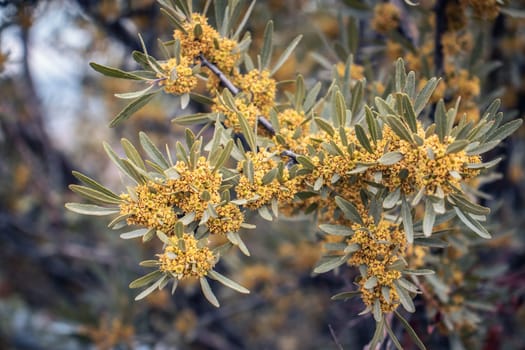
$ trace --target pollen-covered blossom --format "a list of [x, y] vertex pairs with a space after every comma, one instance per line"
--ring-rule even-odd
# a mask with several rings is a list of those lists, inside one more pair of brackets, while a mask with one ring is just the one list
[[192, 234], [184, 233], [181, 238], [175, 236], [170, 238], [172, 244], [166, 246], [163, 254], [158, 254], [159, 266], [160, 271], [174, 273], [180, 281], [189, 277], [201, 277], [206, 276], [209, 271], [215, 266], [216, 258], [211, 250], [206, 246], [200, 247], [199, 242]]
[[498, 15], [500, 11], [500, 6], [497, 0], [460, 0], [461, 3], [470, 5], [473, 11], [475, 16], [484, 19], [490, 20], [494, 20]]
[[466, 168], [465, 164], [472, 163], [477, 163], [481, 162], [480, 156], [468, 156], [464, 150], [453, 153], [446, 153], [447, 148], [455, 139], [447, 137], [444, 144], [440, 142], [437, 135], [433, 135], [425, 139], [425, 144], [421, 148], [422, 155], [418, 164], [418, 175], [416, 184], [418, 188], [425, 186], [426, 190], [426, 194], [434, 195], [438, 188], [441, 188], [445, 194], [452, 193], [454, 187], [459, 188], [461, 182], [476, 176], [480, 171]]
[[373, 29], [377, 32], [381, 34], [386, 34], [393, 30], [398, 29], [400, 22], [401, 13], [398, 7], [391, 3], [379, 3], [374, 8], [374, 16], [371, 23]]
[[226, 234], [229, 232], [237, 232], [239, 231], [244, 220], [244, 215], [237, 205], [232, 203], [228, 203], [217, 207], [216, 211], [218, 215], [217, 217], [213, 217], [208, 220], [206, 224], [211, 234]]
[[[360, 80], [364, 79], [364, 66], [357, 64], [352, 64], [350, 67], [350, 78], [354, 80]], [[337, 72], [340, 77], [344, 77], [345, 71], [345, 64], [341, 62], [337, 63], [336, 68]]]
[[298, 190], [298, 180], [295, 178], [290, 179], [288, 170], [285, 166], [282, 170], [282, 176], [280, 180], [277, 176], [270, 183], [263, 184], [263, 177], [271, 170], [277, 168], [278, 162], [272, 159], [272, 155], [266, 151], [262, 150], [257, 153], [250, 152], [246, 153], [247, 158], [252, 162], [254, 171], [253, 174], [253, 181], [251, 181], [247, 174], [242, 173], [245, 160], [240, 161], [238, 165], [237, 170], [241, 172], [239, 183], [235, 188], [238, 198], [249, 200], [245, 207], [252, 209], [256, 209], [270, 203], [271, 200], [275, 198], [281, 202], [290, 202]]
[[[186, 22], [182, 25], [186, 33], [179, 29], [175, 29], [173, 35], [174, 40], [180, 40], [181, 50], [183, 55], [192, 59], [201, 54], [207, 55], [214, 47], [214, 41], [220, 37], [217, 31], [207, 23], [207, 18], [201, 14], [195, 13], [192, 16], [191, 21]], [[201, 28], [201, 32], [199, 36], [195, 36], [195, 28], [198, 24]]]
[[[398, 260], [400, 255], [404, 255], [406, 248], [406, 240], [405, 235], [398, 225], [382, 219], [376, 224], [372, 218], [366, 217], [363, 225], [355, 223], [351, 226], [355, 233], [347, 240], [348, 244], [358, 244], [360, 248], [349, 259], [348, 264], [355, 266], [365, 265], [367, 268], [367, 279], [375, 277], [377, 281], [376, 285], [370, 288], [365, 288], [365, 280], [360, 280], [361, 297], [366, 306], [372, 306], [376, 300], [379, 300], [382, 311], [386, 313], [394, 311], [399, 304], [399, 299], [394, 288], [394, 282], [401, 277], [401, 272], [393, 269], [389, 269], [389, 265]], [[382, 292], [382, 287], [390, 288], [390, 300], [386, 300]]]
[[147, 183], [139, 185], [135, 188], [136, 196], [136, 201], [128, 194], [122, 194], [120, 198], [124, 199], [120, 205], [120, 214], [129, 216], [127, 220], [128, 225], [136, 225], [159, 230], [169, 234], [172, 231], [177, 219], [172, 207], [170, 196], [161, 190], [161, 185], [151, 181]]
[[215, 103], [211, 107], [212, 112], [217, 112], [222, 113], [225, 117], [224, 126], [228, 128], [233, 128], [236, 133], [241, 131], [238, 113], [239, 111], [247, 120], [250, 126], [254, 126], [256, 122], [258, 116], [261, 115], [261, 111], [252, 103], [248, 101], [248, 100], [244, 94], [241, 94], [235, 97], [235, 106], [237, 111], [231, 109], [220, 101], [218, 97], [214, 98]]
[[262, 72], [256, 69], [253, 69], [246, 74], [236, 77], [236, 82], [242, 91], [251, 94], [252, 97], [251, 102], [260, 110], [263, 115], [267, 115], [272, 107], [275, 105], [276, 85], [276, 81], [270, 77], [270, 73], [266, 70], [262, 71]]
[[200, 156], [192, 170], [185, 162], [180, 161], [175, 164], [174, 168], [180, 176], [175, 179], [171, 179], [167, 181], [167, 187], [173, 195], [173, 204], [179, 208], [185, 213], [195, 212], [196, 218], [200, 220], [209, 203], [220, 203], [219, 189], [222, 181], [222, 175], [218, 172], [213, 172], [212, 167], [209, 163], [206, 158]]
[[159, 78], [166, 78], [159, 83], [164, 86], [164, 90], [168, 93], [179, 95], [191, 92], [197, 85], [197, 79], [194, 75], [191, 67], [190, 66], [190, 61], [185, 57], [181, 57], [180, 60], [173, 58], [169, 59], [166, 63], [161, 63], [161, 67], [164, 71], [163, 75], [158, 74]]
[[304, 147], [304, 139], [308, 133], [308, 124], [305, 123], [306, 116], [302, 113], [299, 112], [294, 109], [288, 108], [278, 114], [277, 117], [280, 126], [278, 134], [283, 138], [286, 144], [277, 148], [280, 150], [288, 149], [297, 152]]

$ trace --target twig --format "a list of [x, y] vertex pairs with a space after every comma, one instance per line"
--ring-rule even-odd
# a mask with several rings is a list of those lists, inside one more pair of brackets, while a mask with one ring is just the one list
[[233, 95], [237, 95], [240, 91], [240, 89], [235, 86], [226, 76], [219, 68], [212, 63], [207, 60], [202, 54], [201, 55], [200, 53], [198, 57], [202, 64], [211, 70], [218, 77], [221, 82]]
[[259, 124], [263, 126], [270, 134], [275, 135], [276, 133], [275, 129], [274, 129], [269, 120], [268, 120], [263, 116], [262, 115], [257, 117]]

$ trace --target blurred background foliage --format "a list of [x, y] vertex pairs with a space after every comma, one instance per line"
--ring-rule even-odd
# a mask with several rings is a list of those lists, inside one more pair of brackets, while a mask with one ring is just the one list
[[[311, 277], [311, 269], [321, 254], [312, 225], [306, 218], [283, 219], [272, 223], [256, 221], [260, 228], [244, 235], [253, 257], [232, 254], [225, 262], [233, 277], [253, 292], [243, 297], [225, 288], [217, 288], [224, 306], [216, 310], [203, 299], [198, 286], [179, 289], [173, 298], [165, 289], [140, 302], [135, 302], [127, 284], [145, 271], [135, 263], [150, 257], [153, 246], [125, 243], [107, 229], [103, 222], [64, 211], [64, 203], [76, 199], [66, 186], [75, 182], [70, 170], [76, 169], [117, 190], [122, 188], [117, 169], [110, 165], [101, 145], [104, 139], [118, 149], [121, 136], [137, 143], [139, 129], [147, 131], [160, 144], [171, 143], [183, 134], [183, 128], [169, 122], [179, 113], [177, 103], [167, 97], [150, 104], [117, 130], [106, 127], [109, 121], [123, 106], [112, 94], [131, 90], [126, 81], [104, 78], [89, 69], [89, 61], [131, 70], [135, 67], [128, 53], [140, 48], [137, 33], [142, 34], [149, 49], [155, 51], [157, 38], [170, 38], [172, 29], [153, 0], [2, 0], [0, 8], [0, 349], [312, 349], [363, 348], [374, 330], [374, 319], [354, 316], [362, 307], [356, 303], [331, 302], [329, 296], [349, 288], [353, 279], [350, 271]], [[354, 56], [353, 78], [365, 77], [378, 93], [386, 82], [382, 80], [397, 56], [403, 56], [411, 68], [430, 78], [436, 72], [446, 76], [441, 93], [454, 104], [456, 93], [462, 93], [466, 115], [475, 120], [489, 99], [501, 96], [507, 119], [525, 116], [525, 18], [518, 0], [504, 8], [518, 9], [510, 16], [507, 9], [489, 18], [459, 17], [461, 0], [423, 0], [417, 9], [394, 0], [400, 24], [395, 31], [388, 28], [389, 9], [380, 10], [374, 1], [259, 0], [248, 25], [254, 41], [253, 50], [258, 53], [267, 19], [275, 20], [275, 42], [282, 47], [298, 34], [305, 35], [295, 54], [277, 73], [277, 80], [293, 78], [298, 71], [305, 76], [308, 87], [316, 80], [330, 80], [332, 64], [342, 63], [351, 52]], [[497, 208], [491, 227], [495, 238], [486, 244], [470, 247], [469, 261], [461, 260], [461, 241], [442, 253], [450, 261], [448, 285], [461, 292], [462, 282], [477, 270], [483, 272], [473, 293], [482, 293], [492, 304], [477, 331], [465, 327], [463, 341], [447, 336], [438, 313], [424, 307], [422, 298], [416, 300], [417, 311], [410, 321], [429, 349], [467, 348], [486, 349], [525, 349], [521, 328], [525, 328], [524, 170], [525, 132], [523, 128], [493, 153], [505, 155], [498, 169], [501, 175], [481, 188], [498, 196], [484, 203]], [[441, 16], [448, 16], [446, 24], [458, 35], [447, 39]], [[435, 28], [440, 28], [442, 50], [436, 50]], [[403, 344], [410, 349], [410, 341], [404, 338]]]

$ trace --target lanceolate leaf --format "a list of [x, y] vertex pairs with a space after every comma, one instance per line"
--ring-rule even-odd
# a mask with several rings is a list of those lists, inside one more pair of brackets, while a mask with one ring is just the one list
[[349, 236], [353, 234], [354, 233], [352, 229], [346, 226], [340, 225], [322, 224], [318, 226], [322, 231], [327, 233], [329, 234], [341, 236]]
[[420, 350], [426, 350], [426, 348], [422, 341], [420, 339], [417, 334], [409, 323], [398, 311], [394, 311], [395, 316], [400, 320], [403, 326], [407, 331], [409, 335], [417, 346], [418, 346]]
[[250, 292], [249, 290], [228, 278], [221, 274], [213, 270], [208, 271], [208, 276], [213, 279], [216, 280], [224, 285], [241, 293], [245, 294], [249, 294]]
[[120, 209], [115, 207], [109, 208], [90, 204], [74, 203], [66, 203], [65, 206], [68, 210], [81, 214], [85, 215], [102, 216], [117, 214], [120, 212]]
[[275, 64], [270, 74], [271, 75], [275, 74], [279, 69], [285, 62], [291, 54], [295, 48], [302, 38], [302, 35], [299, 35], [291, 42], [278, 59]]
[[207, 280], [205, 277], [202, 277], [198, 280], [200, 281], [201, 289], [203, 293], [206, 298], [213, 306], [217, 307], [221, 306], [220, 305]]
[[136, 99], [125, 107], [109, 124], [110, 127], [115, 127], [123, 121], [127, 119], [133, 114], [139, 110], [149, 102], [155, 95], [155, 93], [151, 93], [142, 96]]
[[151, 140], [144, 132], [140, 132], [139, 135], [140, 142], [142, 147], [150, 159], [160, 166], [164, 170], [168, 169], [170, 166], [167, 160], [160, 151], [154, 144]]
[[406, 200], [406, 199], [403, 195], [402, 200], [401, 211], [403, 223], [403, 226], [407, 237], [407, 241], [411, 244], [412, 244], [414, 239], [413, 224], [411, 210], [410, 206]]
[[338, 206], [343, 212], [346, 218], [354, 222], [361, 224], [363, 224], [362, 218], [361, 217], [358, 211], [354, 205], [350, 202], [341, 197], [337, 196], [336, 195], [335, 200]]
[[89, 65], [96, 71], [106, 76], [124, 79], [137, 80], [143, 80], [145, 79], [137, 75], [120, 70], [119, 69], [106, 66], [91, 62]]
[[431, 78], [419, 93], [416, 97], [416, 99], [414, 103], [414, 107], [416, 116], [420, 114], [426, 106], [427, 103], [433, 93], [439, 82], [439, 80], [435, 78]]
[[261, 52], [261, 59], [262, 67], [260, 67], [261, 70], [266, 69], [268, 66], [270, 62], [273, 50], [273, 21], [268, 21], [267, 25], [266, 26], [263, 38], [263, 46]]
[[81, 173], [76, 171], [72, 171], [73, 176], [75, 177], [84, 183], [89, 187], [105, 194], [116, 199], [120, 199], [120, 197], [107, 188], [96, 181], [85, 175]]
[[360, 125], [355, 125], [355, 130], [356, 136], [360, 144], [370, 153], [374, 153], [365, 131], [364, 130]]
[[81, 195], [86, 198], [99, 203], [108, 204], [121, 204], [121, 198], [117, 199], [113, 197], [89, 187], [82, 186], [78, 185], [70, 185], [69, 188], [74, 192]]

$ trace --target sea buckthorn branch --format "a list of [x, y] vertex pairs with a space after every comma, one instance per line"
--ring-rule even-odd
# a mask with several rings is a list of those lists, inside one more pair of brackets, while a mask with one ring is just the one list
[[[72, 190], [104, 206], [68, 203], [69, 210], [88, 215], [118, 215], [110, 224], [113, 229], [133, 225], [135, 229], [120, 235], [124, 238], [160, 239], [164, 244], [163, 252], [141, 264], [158, 269], [132, 282], [131, 287], [149, 286], [136, 298], [140, 298], [172, 281], [174, 291], [179, 280], [197, 278], [207, 299], [217, 307], [218, 303], [206, 279], [212, 278], [244, 294], [248, 290], [213, 270], [221, 257], [233, 244], [248, 256], [248, 250], [239, 233], [240, 228], [251, 226], [244, 222], [244, 210], [257, 210], [261, 217], [271, 220], [279, 214], [316, 213], [316, 223], [321, 231], [324, 254], [313, 272], [325, 273], [347, 265], [360, 271], [355, 280], [357, 290], [341, 292], [333, 299], [346, 299], [358, 295], [376, 321], [376, 333], [371, 345], [383, 341], [385, 328], [393, 340], [398, 341], [390, 327], [393, 312], [413, 336], [413, 330], [397, 311], [400, 305], [411, 313], [415, 311], [413, 298], [423, 290], [438, 294], [439, 284], [459, 282], [434, 274], [425, 258], [433, 254], [425, 246], [443, 248], [443, 242], [437, 237], [451, 238], [440, 231], [445, 224], [464, 235], [469, 230], [484, 238], [491, 238], [483, 223], [490, 210], [476, 203], [476, 192], [469, 188], [483, 170], [493, 167], [499, 160], [483, 162], [480, 155], [494, 148], [521, 125], [520, 119], [503, 124], [498, 101], [492, 103], [476, 124], [458, 114], [458, 105], [448, 108], [442, 99], [432, 100], [439, 81], [434, 77], [417, 84], [415, 71], [407, 72], [403, 60], [399, 59], [391, 76], [394, 83], [379, 97], [376, 90], [367, 90], [363, 77], [352, 77], [352, 61], [348, 58], [343, 74], [334, 79], [324, 97], [317, 97], [322, 84], [316, 84], [307, 94], [302, 77], [297, 76], [295, 93], [286, 104], [278, 105], [277, 83], [272, 77], [282, 60], [270, 71], [273, 23], [267, 25], [258, 69], [245, 57], [246, 74], [241, 74], [242, 57], [236, 49], [237, 41], [226, 37], [229, 28], [212, 29], [204, 15], [191, 12], [191, 5], [179, 6], [172, 13], [175, 23], [174, 38], [175, 58], [159, 62], [146, 53], [133, 56], [147, 68], [147, 73], [126, 72], [94, 64], [94, 68], [105, 75], [149, 82], [161, 79], [165, 92], [189, 98], [201, 73], [207, 74], [207, 87], [212, 113], [187, 116], [176, 119], [188, 123], [215, 123], [215, 131], [205, 158], [202, 149], [203, 140], [187, 131], [187, 146], [177, 143], [175, 160], [162, 154], [145, 134], [141, 133], [140, 142], [150, 161], [144, 162], [130, 142], [122, 140], [126, 158], [121, 158], [106, 145], [106, 151], [117, 167], [136, 184], [119, 196], [85, 175], [75, 174], [87, 186], [71, 185]], [[399, 26], [398, 10], [390, 4], [382, 4], [377, 13], [390, 13], [394, 16], [376, 16], [373, 23], [376, 30], [385, 32]], [[136, 99], [115, 118], [121, 121], [150, 100], [152, 93], [147, 89], [125, 96]], [[433, 124], [424, 125], [420, 116], [432, 102], [436, 107], [432, 110]], [[214, 247], [207, 238], [223, 234], [229, 242]], [[259, 137], [255, 125], [262, 125], [266, 138]], [[287, 57], [296, 44], [296, 39], [281, 57]], [[232, 158], [236, 163], [232, 169], [224, 165]], [[365, 92], [372, 93], [372, 98], [365, 98]], [[416, 335], [414, 341], [421, 347]]]
[[198, 53], [200, 54], [197, 56], [199, 61], [205, 66], [209, 68], [211, 72], [215, 74], [220, 80], [223, 85], [234, 95], [236, 95], [240, 93], [240, 89], [235, 86], [219, 68], [215, 65], [207, 60], [202, 53]]

